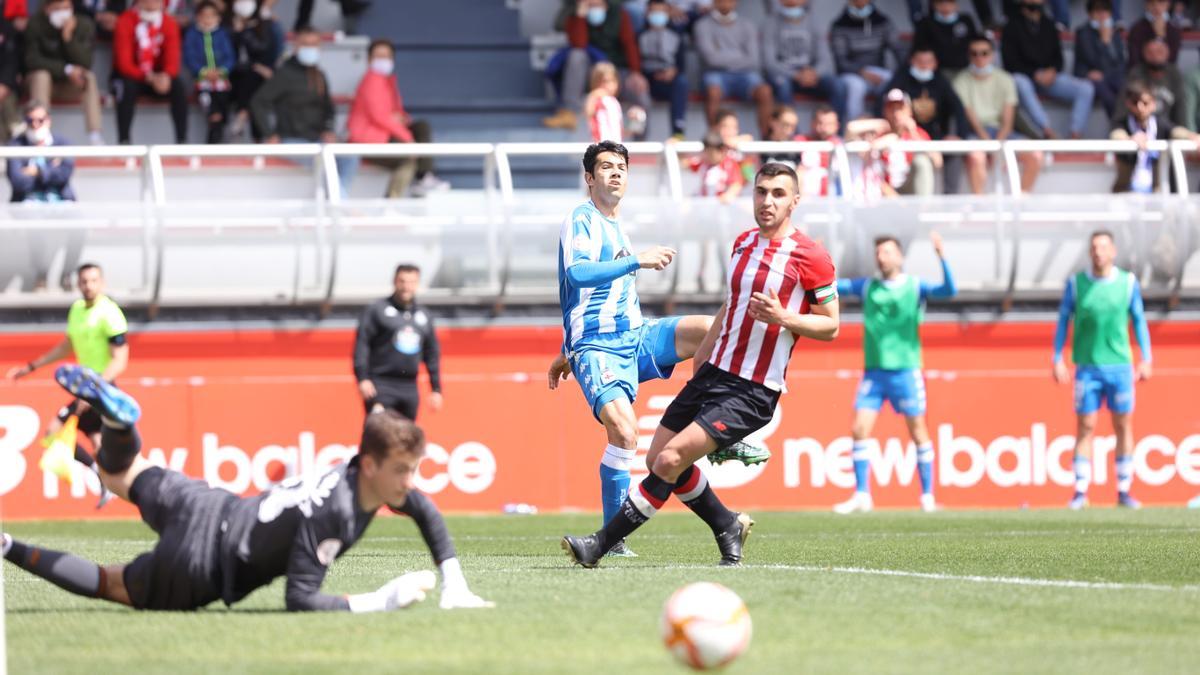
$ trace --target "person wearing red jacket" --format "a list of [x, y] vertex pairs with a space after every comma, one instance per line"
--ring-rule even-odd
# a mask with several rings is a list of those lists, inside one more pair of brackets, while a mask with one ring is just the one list
[[131, 140], [131, 127], [138, 98], [143, 95], [169, 99], [176, 143], [186, 143], [187, 112], [187, 90], [179, 76], [181, 63], [181, 40], [179, 26], [175, 19], [163, 11], [163, 0], [139, 0], [135, 7], [121, 14], [114, 29], [113, 48], [113, 86], [117, 103], [118, 135], [120, 144], [129, 144]]
[[625, 130], [636, 138], [644, 132], [645, 113], [651, 106], [649, 83], [643, 74], [638, 40], [629, 13], [618, 3], [605, 0], [565, 0], [557, 24], [567, 35], [568, 45], [552, 57], [546, 68], [546, 74], [558, 88], [559, 108], [555, 115], [543, 119], [544, 125], [551, 128], [574, 129], [577, 124], [577, 114], [582, 110], [589, 73], [594, 61], [610, 61], [617, 67], [620, 77], [620, 98], [631, 120], [642, 119], [642, 125], [632, 124]]
[[[430, 125], [425, 120], [413, 120], [405, 109], [394, 73], [395, 57], [393, 44], [383, 39], [376, 39], [370, 43], [368, 68], [357, 88], [347, 121], [348, 141], [352, 143], [426, 143], [431, 141]], [[427, 192], [448, 189], [449, 184], [437, 178], [433, 173], [431, 157], [379, 157], [367, 158], [369, 162], [387, 167], [392, 173], [387, 187], [386, 198], [400, 198], [408, 192], [415, 176], [418, 182], [413, 188], [413, 196], [424, 196]]]

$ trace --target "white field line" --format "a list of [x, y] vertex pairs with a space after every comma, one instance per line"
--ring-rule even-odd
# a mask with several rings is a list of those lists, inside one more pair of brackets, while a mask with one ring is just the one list
[[1023, 586], [1101, 590], [1137, 590], [1171, 592], [1200, 592], [1200, 586], [1187, 585], [1181, 586], [1141, 583], [1099, 582], [1019, 577], [996, 577], [977, 575], [958, 575], [939, 573], [853, 567], [832, 567], [789, 565], [746, 565], [751, 569], [760, 569], [805, 572], [826, 572], [846, 574], [913, 578], [933, 580]]

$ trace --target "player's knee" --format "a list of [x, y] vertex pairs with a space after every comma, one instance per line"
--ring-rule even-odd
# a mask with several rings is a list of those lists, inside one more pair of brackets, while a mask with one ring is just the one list
[[606, 427], [609, 443], [616, 446], [628, 449], [632, 449], [637, 447], [638, 432], [637, 428], [636, 421], [621, 417], [610, 420]]
[[676, 451], [668, 447], [658, 454], [654, 459], [651, 466], [648, 467], [653, 473], [661, 478], [670, 478], [678, 475], [682, 468], [682, 456]]
[[1085, 437], [1089, 438], [1094, 435], [1095, 427], [1095, 419], [1090, 416], [1079, 417], [1077, 424], [1077, 435], [1082, 438]]

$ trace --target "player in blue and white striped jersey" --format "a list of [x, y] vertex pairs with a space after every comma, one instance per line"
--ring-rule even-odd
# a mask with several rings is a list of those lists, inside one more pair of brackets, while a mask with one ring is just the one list
[[[600, 469], [602, 502], [605, 523], [620, 509], [629, 485], [629, 470], [637, 450], [637, 417], [632, 405], [637, 395], [639, 382], [657, 378], [669, 378], [675, 364], [694, 355], [709, 328], [712, 317], [699, 315], [644, 320], [635, 285], [639, 269], [663, 270], [674, 260], [675, 250], [657, 245], [636, 255], [618, 220], [620, 203], [628, 183], [628, 152], [623, 145], [607, 141], [591, 145], [584, 155], [583, 166], [590, 199], [574, 209], [561, 226], [559, 250], [559, 288], [564, 321], [564, 348], [549, 369], [549, 385], [552, 390], [573, 371], [594, 415], [606, 428], [608, 443], [602, 456]], [[769, 452], [748, 448], [732, 456], [748, 463], [766, 460]], [[616, 555], [632, 555], [622, 542], [610, 552]]]

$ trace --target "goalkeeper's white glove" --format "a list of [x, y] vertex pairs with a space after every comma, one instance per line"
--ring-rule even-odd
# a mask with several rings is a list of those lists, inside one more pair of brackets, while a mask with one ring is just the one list
[[427, 593], [435, 587], [437, 579], [432, 571], [424, 570], [403, 575], [391, 580], [375, 592], [347, 596], [351, 611], [355, 613], [383, 611], [389, 611], [410, 606], [425, 599]]
[[490, 608], [495, 606], [494, 602], [487, 601], [470, 591], [458, 560], [453, 557], [442, 562], [439, 567], [442, 574], [442, 590], [439, 605], [441, 609], [476, 608]]

